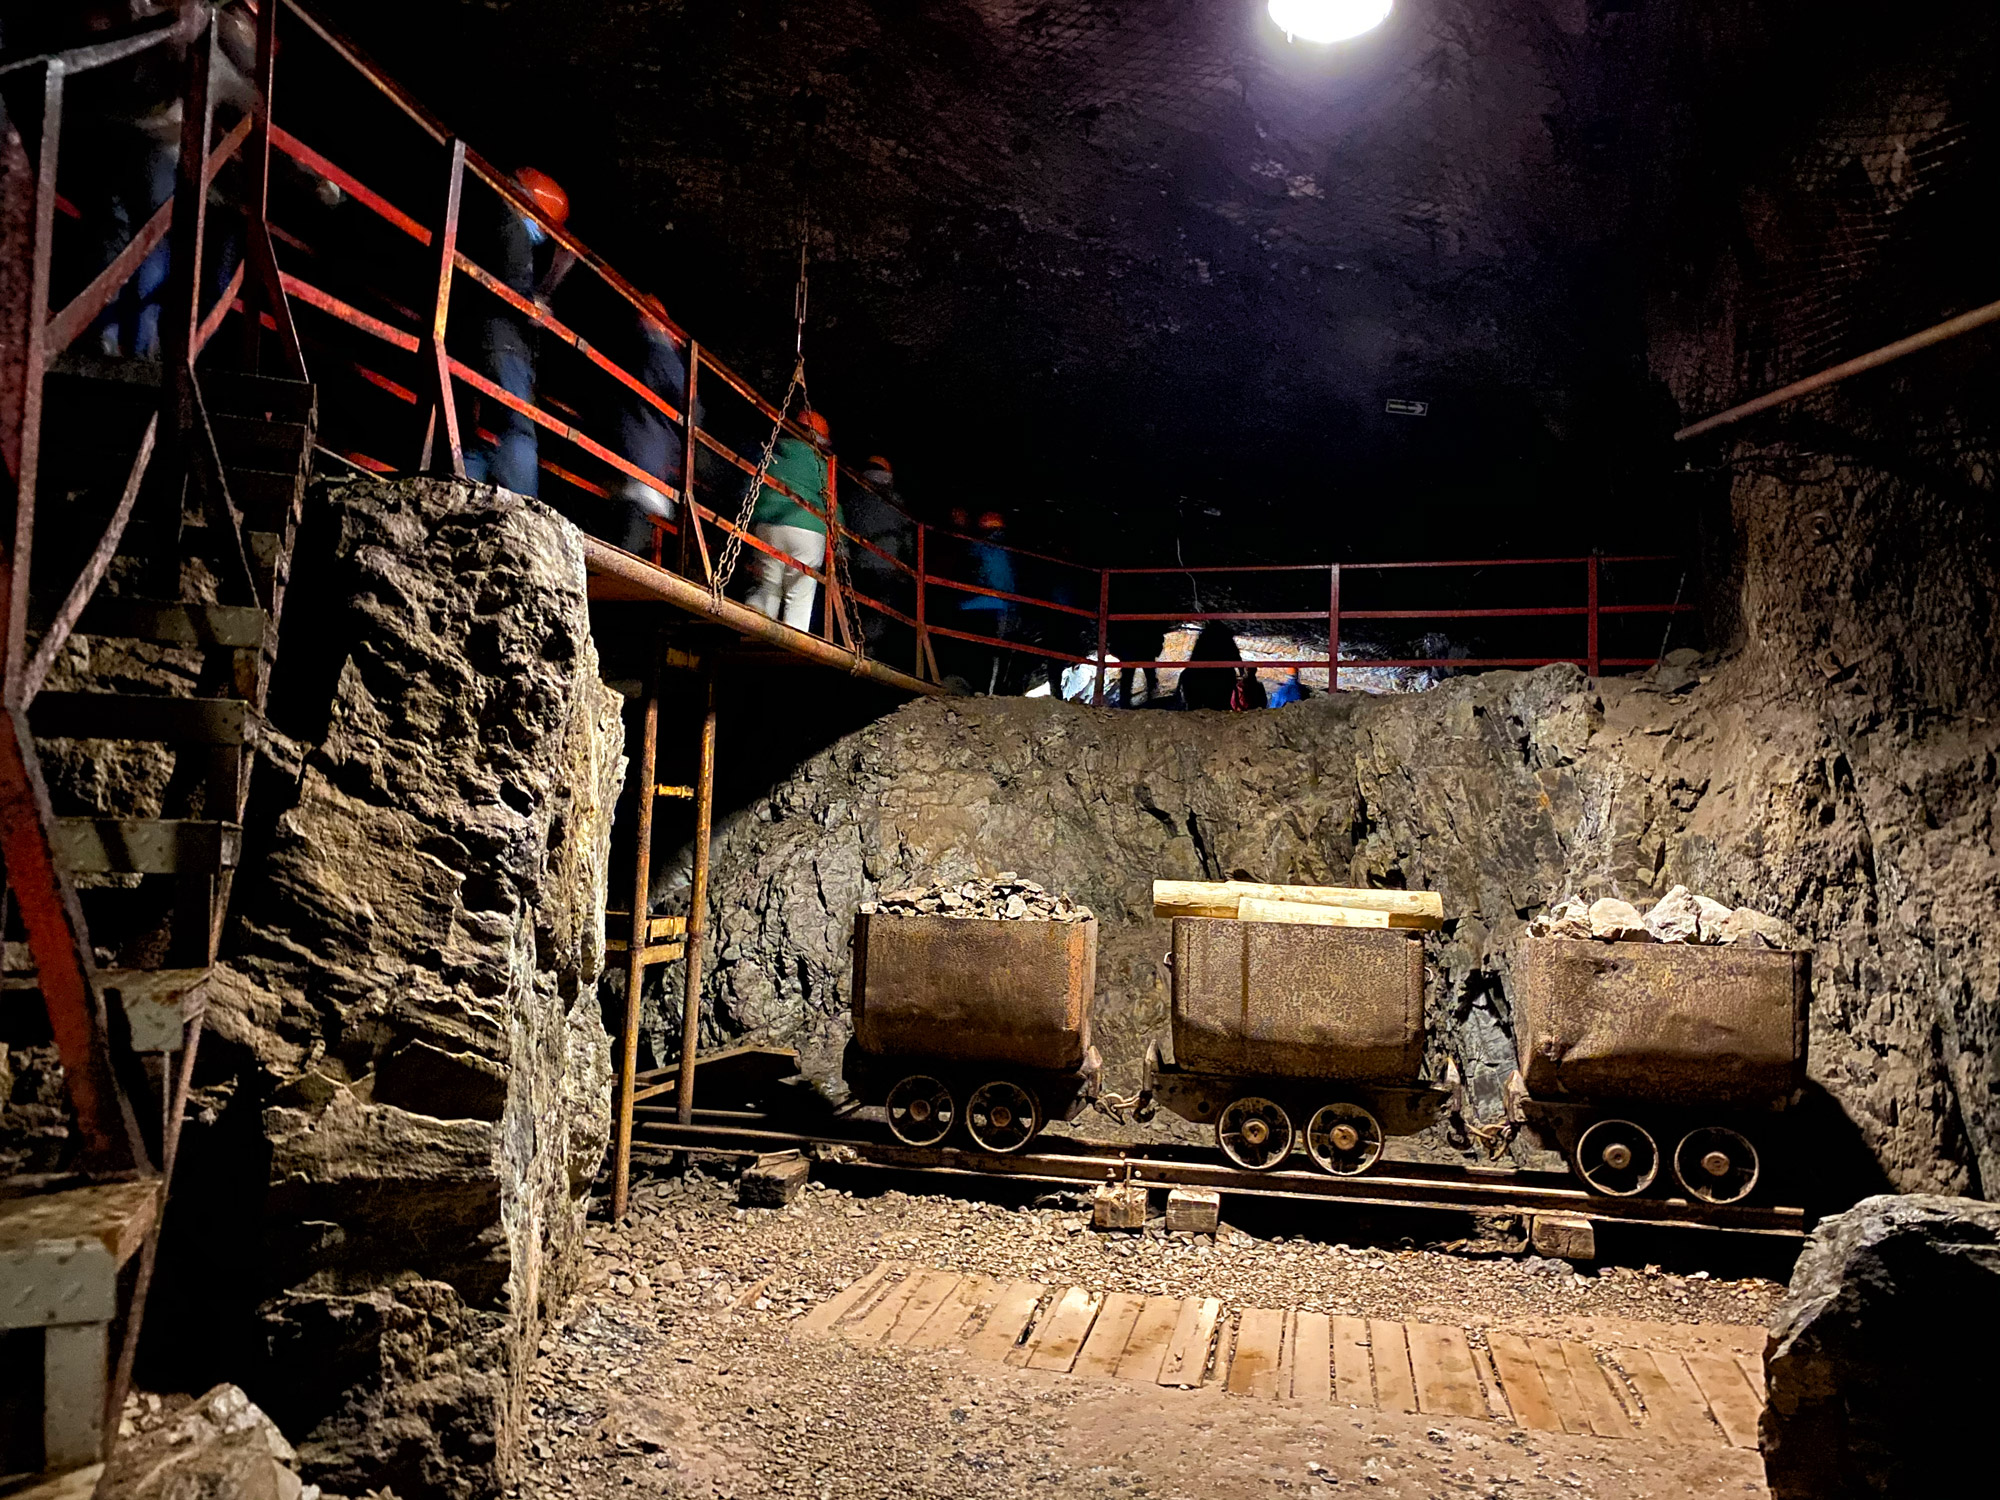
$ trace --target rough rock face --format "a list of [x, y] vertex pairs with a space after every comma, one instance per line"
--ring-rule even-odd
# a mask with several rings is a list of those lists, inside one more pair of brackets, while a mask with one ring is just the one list
[[1814, 1500], [1948, 1494], [1959, 1491], [1984, 1460], [1991, 1395], [1959, 1359], [1923, 1338], [1923, 1329], [1944, 1332], [1949, 1350], [1984, 1350], [2000, 1337], [2000, 1207], [1964, 1199], [1873, 1197], [1818, 1226], [1795, 1269], [1788, 1295], [1773, 1320], [1766, 1361], [1769, 1398], [1759, 1435], [1774, 1500]]
[[121, 1436], [94, 1494], [106, 1500], [299, 1500], [303, 1485], [290, 1466], [296, 1462], [296, 1452], [266, 1415], [235, 1385], [222, 1385], [151, 1425]]
[[[1479, 1114], [1497, 1118], [1513, 1054], [1508, 986], [1514, 950], [1529, 918], [1570, 891], [1650, 903], [1678, 883], [1784, 917], [1816, 950], [1810, 1072], [1852, 1120], [1851, 1130], [1899, 1186], [1959, 1190], [2000, 1168], [1993, 1156], [1975, 1165], [1963, 1121], [1992, 1132], [1991, 1045], [1960, 1040], [1994, 1026], [1995, 962], [1971, 919], [2000, 900], [2000, 858], [1994, 848], [1995, 729], [1973, 725], [1936, 738], [1927, 764], [1863, 752], [1739, 659], [1672, 694], [1635, 679], [1589, 680], [1572, 667], [1466, 677], [1405, 698], [1354, 695], [1243, 715], [1104, 711], [1034, 699], [918, 703], [836, 745], [720, 827], [717, 835], [708, 1024], [717, 1036], [755, 1034], [801, 1044], [813, 1072], [831, 1080], [845, 1033], [851, 920], [860, 902], [896, 886], [1015, 870], [1090, 905], [1100, 917], [1098, 1038], [1111, 1080], [1131, 1079], [1147, 1035], [1165, 1033], [1164, 928], [1150, 913], [1154, 877], [1398, 886], [1440, 891], [1449, 920], [1430, 941], [1433, 1047], [1457, 1056]], [[1908, 777], [1928, 775], [1942, 833], [1910, 817], [1892, 829], [1878, 810], [1909, 798]], [[1922, 885], [1900, 874], [1925, 846], [1947, 859], [1955, 878]]]
[[210, 997], [209, 1028], [241, 1071], [203, 1097], [211, 1137], [246, 1131], [269, 1163], [257, 1286], [260, 1366], [242, 1382], [296, 1443], [305, 1478], [347, 1492], [389, 1483], [405, 1494], [485, 1495], [505, 1484], [518, 1414], [520, 1364], [565, 1277], [609, 1124], [609, 1045], [595, 999], [610, 818], [624, 770], [619, 700], [597, 679], [577, 533], [554, 513], [502, 491], [445, 482], [326, 484], [318, 577], [301, 577], [279, 670], [296, 705], [317, 705], [316, 718], [280, 713], [299, 765], [252, 824], [272, 831], [238, 882], [237, 920]]

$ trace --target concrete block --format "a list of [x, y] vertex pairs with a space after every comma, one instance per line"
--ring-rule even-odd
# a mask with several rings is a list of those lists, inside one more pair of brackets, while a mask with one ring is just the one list
[[797, 1152], [789, 1152], [774, 1158], [763, 1158], [744, 1172], [739, 1180], [739, 1205], [746, 1207], [780, 1208], [793, 1203], [806, 1188], [810, 1175], [810, 1163]]
[[1093, 1196], [1093, 1228], [1100, 1230], [1138, 1230], [1144, 1227], [1147, 1214], [1148, 1195], [1144, 1186], [1136, 1183], [1107, 1183], [1098, 1187]]
[[1175, 1188], [1169, 1193], [1166, 1210], [1166, 1228], [1169, 1233], [1203, 1234], [1214, 1235], [1219, 1229], [1220, 1195], [1218, 1191], [1190, 1188]]
[[1593, 1223], [1583, 1216], [1568, 1214], [1538, 1214], [1530, 1217], [1530, 1240], [1534, 1249], [1543, 1256], [1571, 1261], [1593, 1261], [1596, 1257]]

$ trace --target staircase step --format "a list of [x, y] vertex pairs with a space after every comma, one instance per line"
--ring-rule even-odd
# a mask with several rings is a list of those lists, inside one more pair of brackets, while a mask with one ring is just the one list
[[204, 401], [212, 417], [219, 415], [311, 424], [316, 416], [316, 388], [308, 383], [244, 372], [219, 370], [204, 372], [199, 379]]
[[98, 597], [86, 610], [76, 628], [86, 634], [146, 640], [176, 645], [199, 645], [257, 650], [264, 642], [267, 618], [263, 609], [246, 606], [217, 606], [116, 597]]
[[256, 530], [282, 532], [291, 513], [302, 483], [301, 475], [293, 473], [278, 473], [249, 469], [230, 469], [227, 473], [227, 483], [248, 527]]
[[234, 868], [240, 851], [241, 829], [239, 824], [201, 820], [64, 818], [56, 820], [53, 843], [58, 862], [70, 873], [199, 874]]
[[150, 970], [112, 969], [98, 971], [99, 990], [117, 993], [127, 1021], [131, 1044], [136, 1051], [171, 1052], [181, 1050], [184, 1024], [202, 1013], [204, 1006], [204, 987], [212, 971], [208, 967]]
[[209, 419], [224, 467], [290, 475], [300, 473], [311, 442], [311, 429], [298, 422], [268, 421], [260, 418], [219, 415]]
[[250, 705], [240, 700], [108, 693], [44, 692], [32, 701], [29, 718], [32, 732], [37, 736], [233, 745], [241, 744], [252, 713]]

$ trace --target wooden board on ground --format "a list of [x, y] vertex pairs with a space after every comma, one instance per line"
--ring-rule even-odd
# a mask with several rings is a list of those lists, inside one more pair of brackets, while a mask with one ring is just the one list
[[1282, 1310], [1246, 1308], [1239, 1317], [1235, 1349], [1224, 1388], [1232, 1394], [1267, 1397], [1279, 1395], [1278, 1383], [1286, 1316]]
[[1162, 1364], [1179, 1318], [1182, 1305], [1180, 1299], [1163, 1296], [1147, 1297], [1127, 1341], [1115, 1373], [1119, 1379], [1153, 1383], [1158, 1381]]
[[1356, 908], [1323, 905], [1314, 903], [1262, 900], [1252, 897], [1243, 897], [1238, 905], [1237, 916], [1241, 921], [1360, 928], [1388, 928], [1395, 924], [1390, 913]]
[[1419, 1409], [1424, 1413], [1483, 1419], [1487, 1416], [1485, 1399], [1472, 1363], [1469, 1345], [1462, 1328], [1413, 1322], [1407, 1326], [1408, 1345]]
[[1554, 1339], [1530, 1338], [1527, 1343], [1541, 1376], [1550, 1402], [1560, 1422], [1561, 1430], [1578, 1435], [1588, 1435], [1590, 1431], [1588, 1415], [1575, 1388], [1562, 1344]]
[[[1697, 1390], [1693, 1401], [1682, 1383], [1669, 1380], [1662, 1369], [1662, 1360], [1678, 1361], [1678, 1356], [1662, 1351], [1619, 1349], [1613, 1355], [1633, 1383], [1647, 1408], [1647, 1425], [1655, 1434], [1680, 1443], [1712, 1443], [1718, 1435], [1708, 1418], [1705, 1404], [1699, 1400]], [[1693, 1383], [1686, 1375], [1682, 1366], [1682, 1377], [1688, 1387]]]
[[1564, 1430], [1560, 1416], [1549, 1394], [1537, 1360], [1525, 1339], [1513, 1334], [1489, 1331], [1487, 1341], [1508, 1403], [1516, 1420], [1524, 1427], [1536, 1430], [1559, 1432]]
[[1145, 1303], [1145, 1298], [1133, 1294], [1113, 1293], [1107, 1295], [1075, 1363], [1073, 1372], [1080, 1376], [1107, 1378], [1115, 1376], [1126, 1346]]
[[1244, 897], [1267, 901], [1288, 901], [1383, 912], [1413, 919], [1412, 925], [1434, 930], [1443, 924], [1442, 898], [1435, 892], [1268, 884], [1242, 881], [1210, 882], [1155, 880], [1153, 886], [1155, 916], [1165, 917], [1182, 916], [1236, 917]]
[[883, 1338], [885, 1343], [907, 1345], [936, 1311], [957, 1289], [962, 1279], [958, 1274], [939, 1270], [924, 1270], [912, 1277], [913, 1288], [897, 1318]]
[[1597, 1436], [1609, 1438], [1629, 1438], [1633, 1436], [1633, 1426], [1623, 1406], [1611, 1387], [1609, 1375], [1587, 1345], [1565, 1341], [1562, 1346], [1578, 1398], [1584, 1410], [1591, 1431]]
[[1368, 1325], [1374, 1369], [1377, 1407], [1384, 1411], [1412, 1413], [1417, 1411], [1416, 1393], [1404, 1327], [1400, 1322], [1370, 1319]]
[[1160, 1385], [1189, 1388], [1201, 1386], [1220, 1309], [1219, 1300], [1212, 1298], [1189, 1298], [1183, 1303], [1157, 1379]]
[[991, 1309], [1001, 1290], [1001, 1284], [990, 1277], [974, 1275], [964, 1278], [908, 1341], [909, 1347], [923, 1349], [957, 1346], [968, 1325], [976, 1325]]
[[973, 1357], [998, 1361], [1004, 1359], [1017, 1345], [1046, 1289], [1043, 1284], [1018, 1280], [1008, 1285], [999, 1295], [982, 1325], [967, 1342], [967, 1353]]
[[1337, 1316], [1331, 1319], [1331, 1335], [1335, 1376], [1335, 1397], [1337, 1401], [1356, 1406], [1372, 1407], [1374, 1403], [1374, 1387], [1372, 1378], [1367, 1323], [1359, 1317]]
[[1324, 1313], [1302, 1311], [1296, 1314], [1294, 1329], [1291, 1396], [1308, 1406], [1327, 1406], [1332, 1398], [1331, 1353], [1331, 1319]]
[[1717, 1423], [1732, 1446], [1754, 1450], [1758, 1445], [1758, 1428], [1762, 1405], [1732, 1356], [1710, 1353], [1690, 1353], [1685, 1356], [1686, 1363]]
[[1514, 1425], [1514, 1418], [1502, 1391], [1490, 1350], [1482, 1345], [1473, 1345], [1470, 1350], [1474, 1368], [1484, 1387], [1488, 1414], [1493, 1420]]
[[1083, 1288], [1074, 1286], [1067, 1289], [1051, 1309], [1036, 1337], [1025, 1362], [1027, 1368], [1064, 1372], [1071, 1369], [1101, 1306], [1101, 1299]]
[[879, 1263], [865, 1275], [806, 1315], [794, 1326], [794, 1337], [814, 1337], [826, 1334], [838, 1320], [859, 1306], [899, 1267], [895, 1262], [884, 1261]]
[[932, 1273], [915, 1271], [889, 1286], [882, 1298], [861, 1318], [846, 1325], [843, 1331], [846, 1338], [859, 1344], [878, 1344], [897, 1321], [912, 1295], [918, 1288], [921, 1278]]
[[1768, 1404], [1766, 1374], [1761, 1355], [1737, 1353], [1735, 1357], [1737, 1364], [1760, 1404]]

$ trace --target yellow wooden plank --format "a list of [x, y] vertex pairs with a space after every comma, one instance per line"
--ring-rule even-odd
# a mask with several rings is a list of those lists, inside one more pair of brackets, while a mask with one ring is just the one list
[[843, 1333], [848, 1339], [859, 1344], [879, 1344], [890, 1329], [894, 1326], [925, 1273], [920, 1271], [913, 1273], [890, 1285], [882, 1297], [865, 1315], [845, 1326]]
[[1373, 1408], [1375, 1401], [1366, 1320], [1349, 1316], [1337, 1316], [1330, 1319], [1335, 1377], [1335, 1397], [1339, 1402], [1354, 1406]]
[[1762, 1405], [1732, 1356], [1711, 1353], [1691, 1353], [1685, 1356], [1686, 1363], [1707, 1402], [1709, 1410], [1732, 1446], [1755, 1450], [1758, 1445], [1758, 1428]]
[[1377, 1405], [1383, 1411], [1414, 1413], [1418, 1410], [1405, 1329], [1400, 1322], [1370, 1319], [1368, 1325], [1373, 1360]]
[[899, 1267], [898, 1263], [885, 1261], [879, 1263], [862, 1277], [807, 1314], [794, 1325], [793, 1337], [808, 1338], [824, 1335], [842, 1318], [862, 1304]]
[[1071, 1369], [1100, 1309], [1101, 1298], [1080, 1287], [1071, 1286], [1058, 1299], [1039, 1329], [1025, 1363], [1028, 1368], [1064, 1372]]
[[1273, 901], [1292, 901], [1393, 913], [1421, 920], [1421, 925], [1435, 929], [1443, 923], [1442, 897], [1436, 892], [1268, 884], [1244, 881], [1210, 882], [1154, 880], [1153, 889], [1155, 916], [1235, 916], [1244, 897]]
[[1424, 1413], [1482, 1419], [1487, 1416], [1485, 1400], [1472, 1364], [1470, 1348], [1462, 1328], [1411, 1322], [1407, 1327], [1408, 1345], [1419, 1409]]
[[1493, 1420], [1512, 1425], [1514, 1418], [1501, 1387], [1490, 1351], [1486, 1346], [1474, 1344], [1470, 1350], [1473, 1366], [1483, 1385], [1488, 1414]]
[[1324, 1313], [1301, 1311], [1296, 1314], [1294, 1325], [1291, 1396], [1309, 1406], [1327, 1406], [1332, 1398], [1331, 1351], [1331, 1319]]
[[1279, 1394], [1279, 1375], [1286, 1317], [1282, 1310], [1246, 1308], [1239, 1317], [1235, 1347], [1224, 1388], [1233, 1394], [1273, 1398]]
[[1562, 1343], [1544, 1338], [1531, 1338], [1526, 1341], [1542, 1377], [1549, 1400], [1559, 1420], [1562, 1431], [1587, 1436], [1590, 1431], [1589, 1416], [1576, 1390]]
[[[1246, 896], [1239, 901], [1238, 920], [1253, 922], [1360, 928], [1389, 928], [1392, 924], [1392, 913], [1304, 902], [1272, 901]], [[1414, 924], [1417, 919], [1404, 918]]]
[[1182, 1301], [1160, 1295], [1147, 1298], [1127, 1341], [1116, 1370], [1117, 1378], [1157, 1384], [1164, 1358], [1181, 1314]]
[[973, 1357], [998, 1361], [1004, 1359], [1017, 1345], [1046, 1289], [1043, 1284], [1018, 1280], [1009, 1284], [996, 1299], [992, 1309], [966, 1344], [967, 1353]]
[[1526, 1340], [1514, 1334], [1488, 1331], [1487, 1341], [1509, 1407], [1518, 1424], [1528, 1429], [1559, 1432], [1565, 1429], [1549, 1393], [1537, 1360]]
[[924, 1270], [913, 1277], [913, 1289], [893, 1324], [883, 1337], [883, 1342], [892, 1345], [906, 1344], [921, 1329], [931, 1316], [956, 1290], [963, 1278], [957, 1273], [937, 1270]]
[[1635, 1349], [1615, 1350], [1613, 1357], [1631, 1380], [1645, 1404], [1647, 1416], [1642, 1426], [1650, 1433], [1679, 1443], [1713, 1443], [1721, 1440], [1721, 1433], [1709, 1420], [1705, 1404], [1698, 1399], [1690, 1401], [1684, 1391], [1664, 1375], [1654, 1351]]
[[1110, 1378], [1115, 1375], [1129, 1339], [1145, 1304], [1144, 1297], [1123, 1293], [1113, 1293], [1107, 1295], [1073, 1368], [1075, 1374], [1096, 1378]]
[[958, 1346], [966, 1329], [990, 1311], [1001, 1290], [1000, 1283], [988, 1276], [966, 1276], [907, 1341], [908, 1347], [922, 1349]]
[[1596, 1436], [1610, 1438], [1629, 1438], [1634, 1435], [1632, 1422], [1611, 1384], [1611, 1377], [1587, 1345], [1566, 1341], [1562, 1346], [1578, 1398], [1584, 1409], [1590, 1429]]
[[1761, 1355], [1737, 1353], [1735, 1357], [1736, 1363], [1761, 1404], [1769, 1404], [1764, 1363]]
[[1158, 1383], [1164, 1386], [1190, 1388], [1202, 1385], [1220, 1308], [1219, 1300], [1212, 1298], [1189, 1298], [1183, 1304], [1158, 1375]]

